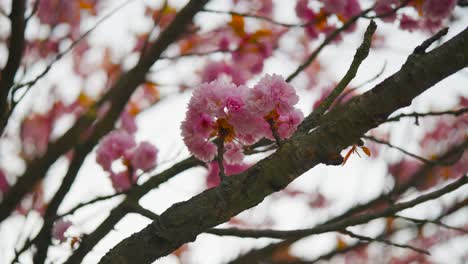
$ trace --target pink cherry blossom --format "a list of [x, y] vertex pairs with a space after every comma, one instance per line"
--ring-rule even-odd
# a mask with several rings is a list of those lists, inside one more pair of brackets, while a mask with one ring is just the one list
[[209, 83], [204, 83], [194, 90], [193, 95], [189, 103], [185, 119], [181, 125], [182, 135], [185, 143], [191, 152], [198, 158], [207, 162], [213, 160], [217, 153], [217, 146], [213, 143], [214, 138], [222, 139], [226, 151], [224, 155], [225, 161], [229, 163], [239, 163], [243, 160], [242, 145], [249, 145], [254, 143], [262, 137], [273, 138], [270, 124], [272, 120], [276, 129], [281, 129], [280, 136], [284, 138], [289, 138], [303, 119], [302, 113], [293, 106], [298, 102], [298, 98], [293, 87], [286, 83], [280, 75], [267, 75], [252, 89], [242, 86], [237, 86], [222, 79], [218, 79]]
[[225, 76], [230, 78], [235, 85], [240, 85], [246, 82], [247, 77], [244, 71], [240, 71], [235, 67], [223, 61], [214, 61], [207, 64], [202, 72], [202, 82], [210, 82], [215, 80], [221, 76]]
[[[360, 4], [358, 0], [347, 0], [347, 3], [344, 10], [343, 15], [345, 19], [349, 19], [359, 14], [362, 10]], [[353, 31], [354, 30], [352, 29], [356, 27], [349, 27], [351, 28], [347, 30], [349, 31]]]
[[125, 111], [121, 114], [120, 119], [120, 125], [123, 130], [130, 134], [134, 134], [137, 130], [137, 126], [135, 121], [135, 117], [127, 111]]
[[398, 0], [377, 0], [374, 8], [376, 15], [380, 16], [384, 15], [381, 19], [386, 22], [391, 22], [395, 20], [397, 16], [396, 17], [396, 12], [392, 11], [400, 4]]
[[449, 17], [454, 9], [458, 1], [454, 0], [425, 0], [423, 4], [422, 9], [424, 14], [428, 19], [436, 21], [438, 20], [442, 20]]
[[388, 165], [388, 172], [395, 178], [399, 185], [400, 184], [405, 183], [409, 181], [414, 174], [418, 171], [421, 166], [421, 164], [417, 162], [417, 161], [405, 159], [393, 164]]
[[0, 192], [1, 194], [5, 194], [8, 190], [9, 188], [9, 184], [7, 180], [6, 176], [3, 170], [1, 168], [0, 171]]
[[329, 13], [341, 14], [344, 13], [346, 5], [348, 1], [346, 0], [322, 0], [324, 6], [324, 10]]
[[315, 14], [313, 10], [312, 9], [308, 7], [308, 0], [298, 0], [296, 5], [295, 7], [295, 11], [298, 17], [306, 21], [309, 21], [315, 18]]
[[[206, 181], [207, 188], [212, 188], [218, 186], [220, 182], [219, 169], [218, 162], [214, 161], [208, 164], [208, 172], [207, 176]], [[245, 164], [246, 163], [236, 164], [232, 164], [224, 163], [223, 165], [224, 167], [226, 176], [229, 176], [241, 173], [248, 169], [251, 165]]]
[[144, 171], [146, 171], [150, 169], [155, 166], [157, 158], [157, 154], [158, 152], [156, 148], [150, 143], [146, 141], [143, 141], [137, 146], [133, 152], [133, 156], [131, 160], [131, 163], [134, 169], [140, 169]]
[[242, 163], [243, 159], [244, 158], [242, 145], [237, 143], [231, 142], [230, 142], [225, 145], [225, 149], [224, 158], [227, 164], [238, 164]]
[[255, 85], [248, 98], [250, 110], [256, 114], [263, 116], [268, 115], [272, 111], [276, 109], [281, 113], [286, 113], [292, 110], [294, 105], [298, 102], [299, 98], [296, 93], [293, 87], [284, 81], [283, 77], [273, 74], [275, 75], [267, 75], [261, 79], [257, 85]]
[[61, 218], [57, 221], [55, 223], [52, 230], [52, 237], [60, 241], [61, 242], [65, 242], [67, 239], [65, 235], [66, 232], [72, 224], [70, 221], [66, 220], [65, 220]]
[[253, 142], [263, 136], [257, 129], [257, 124], [261, 119], [252, 115], [247, 109], [246, 100], [249, 90], [246, 86], [237, 86], [222, 79], [218, 79], [209, 83], [204, 83], [194, 90], [193, 95], [189, 103], [185, 121], [181, 125], [182, 134], [184, 141], [192, 153], [198, 158], [204, 161], [211, 161], [216, 154], [217, 148], [211, 140], [215, 137], [221, 136], [225, 142], [231, 142], [234, 138], [240, 142], [247, 144]]
[[126, 150], [133, 148], [136, 144], [134, 139], [132, 135], [124, 131], [112, 131], [102, 139], [97, 150], [96, 157], [97, 163], [101, 165], [105, 170], [110, 170], [113, 161], [117, 159], [123, 155]]
[[282, 115], [278, 118], [278, 122], [277, 127], [278, 133], [281, 138], [288, 138], [292, 136], [292, 135], [296, 130], [297, 126], [301, 123], [304, 118], [303, 114], [301, 111], [297, 110], [293, 110], [286, 115]]
[[51, 119], [47, 116], [39, 114], [33, 114], [25, 119], [21, 125], [21, 130], [20, 134], [23, 145], [23, 151], [25, 155], [29, 160], [35, 157], [40, 156], [46, 152], [49, 140], [52, 127], [52, 123]]
[[133, 178], [129, 173], [127, 170], [116, 173], [112, 172], [110, 174], [110, 180], [111, 178], [113, 188], [118, 192], [126, 191], [127, 190], [132, 186], [133, 182]]
[[404, 30], [407, 30], [411, 32], [420, 28], [420, 26], [419, 21], [411, 17], [403, 14], [400, 20], [400, 28]]

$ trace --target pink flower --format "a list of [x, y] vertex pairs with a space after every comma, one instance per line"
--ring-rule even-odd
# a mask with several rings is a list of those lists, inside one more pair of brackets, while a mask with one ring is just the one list
[[280, 112], [286, 113], [293, 109], [293, 105], [297, 103], [299, 99], [293, 87], [284, 81], [283, 77], [273, 74], [275, 75], [267, 75], [261, 79], [257, 85], [253, 89], [249, 96], [248, 100], [251, 111], [261, 116], [264, 116], [268, 114], [277, 107]]
[[429, 18], [428, 18], [421, 20], [421, 28], [431, 33], [434, 33], [442, 27], [442, 20], [433, 20]]
[[214, 139], [221, 139], [226, 148], [224, 158], [227, 163], [239, 163], [243, 160], [242, 149], [242, 144], [253, 144], [262, 137], [273, 138], [269, 122], [273, 120], [276, 128], [281, 126], [281, 135], [285, 138], [291, 136], [303, 118], [302, 113], [293, 106], [298, 102], [298, 98], [293, 87], [288, 84], [278, 75], [267, 75], [252, 89], [242, 86], [238, 86], [219, 79], [209, 83], [204, 83], [194, 90], [193, 95], [189, 103], [185, 119], [181, 125], [183, 139], [190, 152], [199, 159], [207, 162], [213, 160], [217, 153], [217, 146], [213, 143]]
[[131, 160], [131, 163], [134, 169], [140, 169], [144, 171], [146, 171], [150, 169], [155, 166], [157, 158], [157, 155], [158, 151], [151, 143], [144, 141], [137, 146], [133, 152], [133, 156]]
[[348, 1], [346, 0], [322, 0], [324, 6], [324, 10], [329, 13], [341, 14], [344, 13], [346, 5]]
[[281, 138], [288, 138], [292, 136], [292, 135], [296, 130], [297, 126], [301, 123], [304, 118], [303, 113], [298, 110], [294, 110], [285, 115], [281, 115], [278, 120], [278, 128], [277, 126], [278, 133]]
[[227, 164], [238, 164], [242, 163], [244, 157], [243, 153], [243, 149], [241, 144], [233, 143], [235, 142], [230, 142], [225, 145], [225, 149], [224, 158]]
[[399, 163], [390, 164], [388, 167], [388, 171], [396, 180], [399, 184], [404, 183], [411, 179], [412, 176], [418, 171], [420, 167], [420, 163], [417, 162], [412, 160], [407, 160], [405, 159], [398, 162]]
[[5, 174], [3, 170], [1, 168], [0, 170], [0, 193], [4, 194], [8, 191], [9, 187], [9, 183], [8, 182]]
[[97, 163], [101, 165], [105, 170], [110, 170], [113, 161], [119, 158], [123, 155], [126, 150], [133, 148], [136, 144], [133, 136], [128, 133], [124, 131], [112, 131], [102, 139], [98, 147], [96, 155], [96, 159]]
[[202, 72], [202, 82], [210, 82], [215, 80], [221, 76], [226, 76], [230, 78], [235, 85], [240, 85], [245, 83], [247, 78], [244, 73], [238, 70], [237, 68], [230, 65], [223, 61], [218, 62], [210, 62], [207, 64]]
[[273, 1], [271, 0], [261, 0], [261, 6], [259, 10], [256, 12], [260, 15], [264, 16], [271, 17], [273, 10]]
[[423, 12], [425, 16], [429, 19], [434, 21], [441, 20], [442, 20], [449, 17], [453, 11], [458, 1], [454, 0], [425, 0], [422, 7]]
[[133, 183], [132, 180], [133, 180], [131, 176], [127, 170], [117, 173], [111, 172], [110, 176], [112, 183], [113, 188], [118, 192], [126, 191], [127, 190], [131, 187]]
[[306, 21], [309, 21], [315, 18], [315, 14], [313, 10], [312, 9], [308, 7], [308, 0], [298, 0], [296, 5], [295, 7], [295, 11], [298, 17]]
[[[358, 0], [347, 0], [347, 2], [343, 15], [346, 19], [349, 19], [359, 14], [362, 10]], [[352, 28], [348, 29], [349, 31], [353, 31], [354, 30], [350, 30], [354, 27], [350, 27]]]
[[414, 19], [411, 17], [403, 14], [400, 20], [400, 28], [404, 30], [407, 30], [411, 32], [415, 30], [420, 28], [420, 25], [418, 20]]
[[[217, 148], [211, 140], [215, 137], [223, 136], [224, 142], [230, 142], [235, 138], [240, 142], [247, 143], [257, 139], [262, 136], [254, 133], [256, 123], [251, 121], [256, 119], [247, 111], [246, 100], [249, 89], [244, 86], [237, 86], [224, 80], [218, 80], [208, 83], [201, 84], [194, 92], [189, 104], [185, 120], [181, 126], [182, 134], [184, 141], [192, 153], [198, 158], [204, 161], [211, 161], [216, 154]], [[248, 123], [254, 127], [248, 127], [243, 124], [246, 119]]]
[[[218, 186], [220, 182], [219, 169], [218, 162], [214, 161], [208, 164], [208, 172], [206, 180], [207, 188], [212, 188]], [[228, 176], [238, 174], [243, 172], [248, 169], [250, 165], [242, 163], [243, 164], [231, 164], [223, 163], [224, 167], [226, 176]]]
[[20, 132], [22, 143], [23, 151], [25, 155], [28, 159], [32, 159], [38, 156], [42, 155], [46, 152], [49, 141], [51, 131], [52, 127], [52, 120], [47, 116], [42, 115], [38, 114], [33, 114], [24, 120], [21, 125], [21, 132]]
[[377, 0], [374, 10], [375, 10], [376, 15], [380, 16], [381, 15], [386, 15], [380, 19], [384, 20], [383, 21], [387, 22], [391, 22], [395, 20], [396, 18], [396, 12], [392, 11], [399, 5], [399, 1], [397, 0]]
[[134, 134], [137, 130], [137, 126], [135, 121], [135, 117], [128, 112], [129, 111], [125, 111], [121, 114], [120, 119], [120, 127], [128, 133], [130, 134]]
[[70, 221], [66, 220], [65, 220], [61, 218], [57, 221], [55, 223], [52, 230], [52, 237], [62, 242], [66, 241], [65, 233], [72, 224]]

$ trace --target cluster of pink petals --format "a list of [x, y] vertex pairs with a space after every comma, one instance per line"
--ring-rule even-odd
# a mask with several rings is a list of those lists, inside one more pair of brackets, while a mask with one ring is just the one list
[[79, 27], [81, 20], [81, 13], [83, 9], [88, 10], [90, 14], [95, 15], [97, 11], [96, 7], [98, 0], [83, 0], [75, 1], [53, 0], [40, 0], [38, 4], [37, 16], [42, 24], [47, 24], [53, 26], [58, 24], [63, 23], [67, 24], [71, 26], [71, 30], [76, 37], [79, 32]]
[[34, 114], [28, 117], [22, 122], [21, 127], [20, 135], [22, 142], [23, 154], [26, 159], [32, 159], [42, 155], [46, 152], [49, 141], [53, 121], [50, 115]]
[[435, 21], [439, 21], [449, 17], [454, 9], [458, 1], [454, 0], [425, 0], [422, 7], [425, 16], [429, 19]]
[[223, 79], [218, 79], [209, 83], [204, 83], [195, 89], [188, 106], [186, 117], [181, 126], [182, 134], [185, 143], [191, 152], [199, 159], [207, 162], [213, 160], [217, 153], [217, 147], [213, 141], [216, 138], [222, 138], [225, 145], [224, 159], [228, 164], [241, 163], [243, 158], [242, 149], [243, 145], [250, 145], [264, 137], [272, 139], [272, 129], [269, 125], [273, 124], [281, 138], [289, 138], [303, 119], [302, 113], [294, 107], [299, 99], [293, 87], [286, 83], [283, 78], [277, 75], [267, 75], [252, 89], [242, 85], [238, 86]]
[[8, 190], [9, 188], [9, 184], [7, 180], [6, 176], [3, 170], [1, 168], [0, 170], [0, 194], [4, 195]]
[[[299, 0], [296, 4], [295, 10], [298, 17], [305, 23], [314, 22], [304, 28], [307, 36], [311, 39], [317, 39], [322, 33], [327, 35], [334, 31], [337, 27], [337, 25], [329, 22], [328, 17], [332, 15], [336, 15], [338, 19], [343, 23], [360, 13], [362, 9], [358, 0], [323, 0], [321, 1], [323, 5], [321, 9], [315, 12], [308, 4], [311, 1], [305, 0]], [[351, 32], [356, 29], [356, 25], [351, 25], [345, 32]], [[334, 41], [337, 42], [341, 41], [341, 38], [335, 38]]]
[[202, 82], [210, 82], [224, 76], [229, 77], [234, 84], [238, 85], [245, 84], [247, 78], [251, 75], [247, 75], [245, 71], [240, 71], [239, 68], [224, 61], [213, 61], [207, 63], [201, 74], [202, 78]]
[[[249, 110], [256, 115], [265, 117], [273, 113], [277, 116], [273, 120], [279, 135], [282, 139], [289, 138], [295, 131], [304, 118], [302, 112], [294, 107], [299, 100], [294, 88], [283, 80], [282, 76], [276, 75], [267, 75], [261, 79], [257, 85], [255, 85], [248, 97]], [[264, 117], [262, 126], [266, 126], [267, 121]], [[267, 138], [272, 133], [266, 134]]]
[[52, 237], [60, 241], [61, 242], [65, 242], [67, 239], [65, 235], [66, 232], [72, 224], [70, 221], [62, 219], [58, 219], [60, 220], [56, 221], [53, 227], [52, 232]]
[[[113, 187], [118, 191], [124, 191], [130, 188], [132, 184], [136, 181], [137, 173], [136, 175], [137, 170], [148, 171], [156, 165], [158, 150], [150, 143], [145, 141], [141, 142], [137, 145], [135, 141], [134, 136], [126, 131], [120, 130], [116, 130], [105, 136], [101, 141], [96, 152], [96, 161], [104, 170], [109, 172]], [[124, 171], [116, 172], [112, 169], [112, 165], [116, 160], [120, 160], [128, 168]]]
[[[207, 188], [212, 188], [218, 186], [220, 182], [219, 170], [219, 166], [217, 162], [213, 161], [208, 164], [208, 173], [206, 178], [206, 182]], [[251, 165], [245, 164], [246, 163], [235, 164], [231, 164], [224, 162], [224, 164], [223, 164], [226, 176], [228, 176], [238, 174], [243, 172], [248, 169]]]
[[376, 2], [374, 10], [378, 16], [382, 16], [381, 19], [386, 22], [392, 22], [398, 19], [401, 29], [407, 30], [411, 32], [417, 30], [423, 30], [433, 32], [437, 30], [441, 27], [444, 20], [450, 17], [456, 5], [457, 1], [455, 0], [426, 0], [409, 4], [419, 13], [419, 17], [413, 17], [405, 13], [398, 15], [394, 10], [401, 5], [401, 1], [395, 0], [376, 0]]
[[397, 183], [398, 184], [404, 184], [408, 182], [415, 174], [421, 167], [420, 163], [414, 160], [403, 159], [396, 163], [389, 164], [388, 168], [388, 172], [393, 176]]

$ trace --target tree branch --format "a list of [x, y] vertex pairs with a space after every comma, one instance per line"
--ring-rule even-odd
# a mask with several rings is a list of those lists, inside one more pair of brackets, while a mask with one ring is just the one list
[[317, 125], [320, 118], [330, 107], [338, 96], [339, 96], [356, 75], [359, 68], [364, 59], [368, 56], [371, 44], [371, 40], [374, 33], [377, 27], [374, 21], [371, 20], [364, 35], [364, 38], [362, 43], [355, 53], [353, 60], [350, 67], [345, 75], [335, 87], [332, 91], [318, 107], [318, 108], [314, 110], [312, 114], [308, 116], [298, 128], [299, 133], [304, 133]]
[[5, 67], [0, 74], [0, 135], [2, 135], [4, 130], [5, 124], [7, 123], [9, 110], [8, 101], [8, 96], [11, 89], [12, 88], [17, 71], [19, 69], [25, 46], [25, 41], [24, 37], [26, 25], [25, 15], [26, 5], [26, 0], [16, 0], [12, 2], [12, 10], [9, 16], [11, 23], [11, 30], [10, 39], [8, 47], [8, 59]]
[[437, 116], [444, 115], [448, 115], [459, 116], [464, 114], [468, 112], [468, 108], [462, 108], [458, 110], [451, 110], [447, 111], [435, 112], [418, 113], [416, 112], [412, 113], [400, 114], [390, 118], [385, 121], [386, 122], [395, 122], [400, 121], [400, 119], [407, 117], [414, 117], [417, 121], [419, 117]]

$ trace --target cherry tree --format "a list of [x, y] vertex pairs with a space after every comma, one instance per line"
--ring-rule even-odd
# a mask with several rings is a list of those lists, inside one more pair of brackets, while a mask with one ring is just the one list
[[1, 263], [151, 263], [165, 256], [168, 263], [312, 263], [329, 260], [350, 263], [402, 263], [463, 262], [468, 260], [466, 210], [468, 105], [467, 80], [468, 51], [467, 0], [307, 0], [285, 1], [259, 0], [122, 1], [96, 0], [0, 0], [0, 225]]

